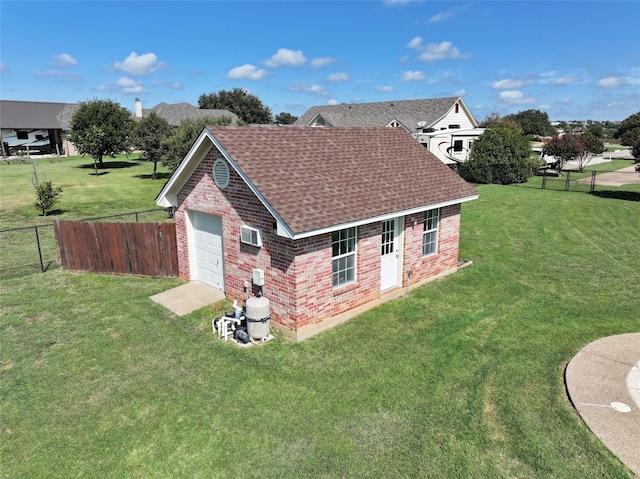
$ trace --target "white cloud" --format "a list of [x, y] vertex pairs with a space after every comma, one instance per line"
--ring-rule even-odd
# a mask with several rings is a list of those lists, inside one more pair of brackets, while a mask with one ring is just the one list
[[334, 73], [329, 75], [327, 79], [329, 82], [336, 83], [347, 82], [351, 80], [350, 76], [346, 73], [338, 72], [339, 73]]
[[491, 86], [494, 89], [510, 89], [519, 88], [526, 85], [531, 83], [531, 81], [526, 81], [514, 79], [504, 79], [499, 81], [494, 82]]
[[115, 82], [116, 86], [120, 88], [125, 93], [140, 93], [144, 91], [141, 82], [137, 81], [125, 76], [120, 78]]
[[375, 91], [380, 92], [392, 92], [396, 90], [390, 85], [384, 85], [386, 86], [381, 85], [380, 86], [376, 86]]
[[52, 56], [52, 57], [49, 63], [56, 66], [61, 67], [71, 67], [76, 66], [78, 62], [75, 58], [70, 55], [66, 53], [61, 54]]
[[596, 84], [598, 86], [604, 88], [613, 88], [618, 87], [623, 84], [625, 83], [623, 78], [619, 77], [607, 77], [599, 80]]
[[314, 69], [316, 69], [324, 67], [328, 65], [337, 61], [336, 59], [329, 57], [320, 57], [322, 58], [317, 58], [312, 60], [310, 64], [310, 66]]
[[463, 59], [470, 58], [470, 55], [461, 53], [457, 47], [453, 46], [453, 43], [449, 41], [444, 41], [440, 43], [431, 43], [426, 46], [418, 58], [425, 61], [432, 62], [445, 59]]
[[469, 5], [468, 4], [463, 7], [448, 11], [439, 13], [431, 17], [426, 23], [434, 23], [442, 21], [447, 19], [467, 9]]
[[311, 86], [308, 91], [312, 93], [317, 96], [329, 96], [330, 92], [325, 88], [321, 86], [316, 84]]
[[273, 55], [270, 59], [265, 61], [264, 64], [269, 67], [274, 68], [285, 66], [299, 66], [305, 63], [307, 60], [304, 56], [302, 50], [295, 51], [284, 48], [280, 48], [277, 53]]
[[160, 61], [159, 63], [156, 55], [152, 53], [146, 53], [138, 56], [136, 52], [132, 52], [123, 62], [115, 62], [113, 67], [135, 76], [145, 76], [151, 74], [164, 65]]
[[227, 73], [228, 78], [233, 79], [247, 79], [255, 81], [262, 79], [263, 77], [267, 75], [267, 71], [263, 69], [260, 69], [253, 65], [249, 64], [246, 64], [232, 69]]
[[9, 68], [8, 67], [5, 63], [1, 62], [0, 63], [0, 74], [5, 74], [9, 72]]
[[287, 87], [288, 90], [293, 91], [307, 92], [319, 97], [330, 96], [330, 92], [325, 88], [321, 86], [316, 84], [312, 85], [309, 85], [305, 82], [298, 82]]
[[421, 36], [416, 36], [405, 45], [409, 48], [416, 49], [422, 49], [422, 44], [423, 40]]
[[462, 96], [466, 95], [467, 92], [466, 89], [462, 89], [455, 92], [454, 91], [454, 96], [462, 97]]
[[506, 104], [522, 104], [531, 103], [535, 102], [535, 98], [526, 96], [521, 92], [517, 90], [508, 90], [500, 93], [498, 98]]
[[327, 101], [327, 104], [330, 105], [335, 105], [339, 104], [339, 103], [337, 99], [331, 99]]
[[167, 82], [153, 81], [150, 86], [163, 86], [172, 89], [178, 90], [182, 90], [183, 88], [183, 84], [179, 82]]
[[37, 71], [36, 70], [35, 75], [41, 77], [48, 77], [63, 76], [67, 74], [67, 72], [59, 70], [51, 69], [53, 70], [48, 70], [43, 72], [41, 71]]
[[426, 79], [426, 75], [423, 72], [419, 71], [406, 71], [402, 73], [401, 81], [406, 82], [418, 81], [422, 81]]
[[564, 85], [578, 83], [581, 81], [579, 77], [573, 76], [569, 77], [562, 77], [554, 79], [550, 81], [549, 82], [550, 85]]
[[56, 77], [60, 78], [65, 81], [79, 81], [80, 77], [77, 75], [67, 72], [69, 71], [52, 69], [45, 71], [35, 71], [35, 75], [39, 77]]

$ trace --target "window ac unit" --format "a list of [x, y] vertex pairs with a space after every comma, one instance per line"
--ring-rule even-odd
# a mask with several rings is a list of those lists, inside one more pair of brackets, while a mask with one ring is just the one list
[[262, 247], [262, 241], [261, 234], [260, 230], [249, 226], [243, 225], [241, 228], [241, 242], [252, 245], [258, 247]]

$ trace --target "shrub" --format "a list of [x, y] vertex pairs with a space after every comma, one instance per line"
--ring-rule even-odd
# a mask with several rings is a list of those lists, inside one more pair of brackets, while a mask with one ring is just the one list
[[524, 182], [532, 175], [531, 150], [530, 143], [527, 138], [514, 129], [499, 126], [494, 128], [488, 128], [472, 145], [469, 161], [465, 162], [460, 172], [462, 177], [469, 181], [477, 183], [486, 183], [507, 184]]

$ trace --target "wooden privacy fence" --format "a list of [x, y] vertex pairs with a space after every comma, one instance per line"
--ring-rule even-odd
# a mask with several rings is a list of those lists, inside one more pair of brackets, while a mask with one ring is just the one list
[[60, 266], [65, 269], [101, 273], [126, 274], [159, 277], [178, 277], [178, 268], [175, 223], [100, 223], [54, 220], [54, 228]]

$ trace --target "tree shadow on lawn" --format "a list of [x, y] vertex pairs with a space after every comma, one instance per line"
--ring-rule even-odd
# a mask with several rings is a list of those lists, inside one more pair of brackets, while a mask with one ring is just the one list
[[640, 193], [638, 192], [623, 191], [605, 190], [600, 191], [596, 190], [592, 194], [599, 197], [606, 198], [617, 199], [629, 201], [640, 201]]
[[54, 216], [58, 216], [68, 212], [68, 210], [62, 209], [53, 209], [55, 210], [50, 210], [46, 216], [40, 214], [39, 217], [46, 218], [48, 218]]
[[[140, 162], [134, 161], [111, 161], [105, 160], [103, 164], [97, 166], [97, 170], [118, 169], [134, 167], [140, 165]], [[94, 162], [86, 164], [78, 165], [77, 168], [86, 169], [94, 169]]]
[[[156, 180], [164, 180], [169, 179], [172, 175], [172, 173], [164, 172], [160, 172], [162, 173], [156, 173]], [[140, 175], [136, 175], [132, 176], [135, 178], [144, 179], [152, 179], [152, 174], [142, 174]]]

